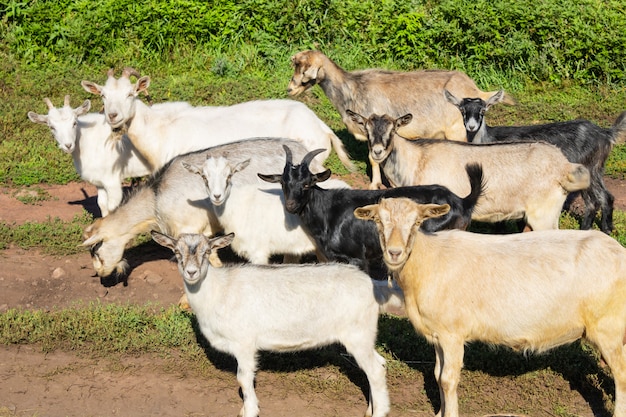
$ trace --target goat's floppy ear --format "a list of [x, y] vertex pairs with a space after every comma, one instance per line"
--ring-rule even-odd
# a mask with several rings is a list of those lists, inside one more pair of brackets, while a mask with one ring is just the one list
[[308, 83], [312, 80], [316, 80], [318, 75], [318, 72], [320, 67], [318, 66], [309, 66], [303, 73], [302, 81], [300, 82], [304, 83]]
[[154, 241], [161, 245], [170, 249], [173, 250], [175, 249], [177, 242], [176, 240], [169, 236], [165, 234], [161, 233], [157, 231], [151, 231], [151, 235]]
[[244, 170], [250, 164], [251, 160], [252, 159], [248, 159], [246, 160], [241, 162], [237, 164], [236, 165], [233, 169], [232, 172], [235, 173]]
[[30, 110], [27, 114], [28, 117], [32, 122], [42, 124], [47, 124], [48, 119], [48, 115], [41, 115], [31, 111]]
[[361, 207], [356, 208], [354, 211], [354, 215], [357, 219], [364, 220], [373, 220], [376, 218], [378, 210], [378, 204], [372, 204], [374, 205], [369, 205]]
[[461, 100], [460, 100], [449, 91], [446, 89], [444, 89], [444, 97], [445, 97], [447, 101], [456, 106], [459, 107], [461, 103]]
[[211, 249], [211, 252], [215, 252], [216, 250], [227, 246], [231, 244], [236, 234], [232, 233], [228, 233], [230, 234], [209, 239], [209, 245]]
[[395, 123], [395, 128], [398, 129], [401, 127], [408, 125], [412, 120], [412, 116], [413, 117], [411, 113], [409, 113], [396, 119]]
[[282, 180], [282, 174], [265, 174], [257, 173], [258, 177], [263, 180], [270, 183], [280, 183]]
[[450, 205], [446, 204], [441, 205], [435, 204], [425, 204], [419, 205], [421, 212], [421, 216], [419, 216], [421, 219], [420, 223], [424, 220], [430, 218], [438, 217], [442, 216], [446, 214], [450, 211]]
[[360, 125], [365, 125], [365, 118], [361, 115], [352, 111], [353, 110], [347, 109], [346, 111], [347, 115], [351, 118], [352, 121]]
[[190, 164], [184, 161], [182, 161], [181, 164], [186, 170], [194, 174], [198, 174], [198, 175], [202, 174], [202, 172], [201, 168], [195, 165]]
[[331, 170], [325, 170], [325, 171], [312, 175], [313, 183], [323, 182], [330, 178], [331, 174], [332, 174]]
[[100, 95], [101, 95], [101, 93], [102, 87], [96, 83], [85, 80], [81, 80], [81, 85], [84, 89], [86, 91], [93, 94]]

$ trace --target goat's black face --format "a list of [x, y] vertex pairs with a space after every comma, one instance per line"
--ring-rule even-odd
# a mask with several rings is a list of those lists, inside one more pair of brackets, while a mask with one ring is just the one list
[[463, 117], [463, 121], [467, 131], [472, 133], [477, 132], [483, 122], [484, 116], [487, 106], [483, 100], [479, 98], [464, 98], [458, 107]]

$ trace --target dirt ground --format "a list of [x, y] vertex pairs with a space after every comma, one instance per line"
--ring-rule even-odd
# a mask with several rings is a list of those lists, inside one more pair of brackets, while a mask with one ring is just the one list
[[[119, 358], [113, 363], [83, 358], [68, 352], [43, 353], [35, 346], [0, 346], [0, 416], [149, 416], [235, 416], [241, 406], [235, 375], [229, 370], [219, 377], [208, 380], [169, 371], [159, 358]], [[72, 256], [60, 257], [45, 255], [39, 251], [11, 248], [0, 252], [0, 313], [12, 308], [47, 310], [70, 306], [78, 302], [131, 303], [142, 305], [150, 302], [165, 306], [175, 305], [183, 292], [182, 281], [168, 251], [155, 244], [135, 259], [129, 259], [133, 268], [127, 285], [104, 286], [94, 274], [87, 251]], [[289, 383], [291, 376], [260, 370], [257, 377], [257, 389], [263, 416], [331, 416], [362, 415], [367, 401], [358, 387], [339, 399], [327, 397], [323, 390], [307, 392], [293, 389]], [[0, 221], [20, 224], [27, 221], [43, 221], [49, 216], [68, 220], [85, 209], [98, 215], [94, 187], [85, 183], [72, 183], [64, 186], [43, 186], [53, 199], [34, 205], [25, 205], [16, 199], [12, 190], [0, 190]], [[392, 416], [431, 416], [433, 412], [426, 399], [426, 405], [416, 406], [415, 397], [424, 397], [423, 389], [417, 383], [411, 387], [395, 387], [391, 390]], [[616, 207], [626, 210], [626, 182], [607, 179], [607, 185], [616, 198]], [[582, 397], [571, 394], [565, 381], [563, 391], [580, 403], [581, 415], [590, 417], [594, 415]], [[320, 368], [320, 378], [333, 378]]]

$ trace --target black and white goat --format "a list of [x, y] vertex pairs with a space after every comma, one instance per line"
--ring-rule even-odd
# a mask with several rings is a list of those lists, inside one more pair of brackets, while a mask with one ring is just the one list
[[601, 211], [600, 229], [608, 235], [613, 229], [613, 207], [614, 197], [607, 189], [603, 180], [605, 163], [614, 144], [624, 142], [626, 138], [626, 111], [620, 114], [611, 128], [602, 128], [587, 120], [576, 120], [537, 125], [521, 126], [487, 126], [483, 115], [492, 105], [502, 100], [503, 91], [499, 91], [486, 101], [480, 98], [458, 98], [448, 91], [443, 90], [447, 100], [458, 107], [462, 115], [466, 129], [468, 142], [479, 143], [487, 143], [517, 141], [542, 141], [550, 143], [558, 147], [570, 162], [580, 163], [589, 170], [591, 184], [589, 188], [581, 190], [580, 193], [585, 205], [585, 210], [580, 229], [590, 229], [598, 211]]
[[378, 202], [383, 197], [407, 197], [417, 202], [445, 202], [453, 207], [447, 215], [424, 223], [423, 230], [430, 232], [446, 229], [466, 229], [469, 224], [473, 209], [483, 190], [483, 178], [482, 169], [479, 165], [471, 164], [465, 167], [472, 189], [464, 199], [458, 196], [445, 187], [437, 185], [428, 185], [403, 187], [381, 190], [325, 189], [315, 185], [329, 178], [331, 174], [330, 169], [314, 175], [308, 166], [320, 150], [309, 152], [298, 165], [293, 165], [291, 152], [288, 147], [284, 147], [287, 157], [283, 174], [266, 175], [259, 174], [260, 179], [282, 185], [287, 211], [299, 215], [303, 226], [315, 241], [318, 249], [328, 260], [353, 264], [365, 271], [369, 271], [369, 260], [380, 260], [382, 255], [377, 231], [374, 223], [357, 221], [352, 213], [357, 207]]

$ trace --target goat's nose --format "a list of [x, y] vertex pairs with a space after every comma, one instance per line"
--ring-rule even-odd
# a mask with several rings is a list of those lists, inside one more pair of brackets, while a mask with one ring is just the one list
[[65, 144], [65, 146], [67, 150], [71, 150], [72, 146], [72, 144]]
[[114, 121], [117, 117], [118, 114], [116, 113], [110, 113], [108, 114], [109, 120]]
[[214, 199], [214, 200], [218, 201], [220, 200], [222, 195], [220, 194], [215, 194], [213, 195]]
[[392, 260], [397, 260], [402, 253], [402, 249], [396, 248], [389, 248], [387, 251]]
[[186, 268], [186, 273], [189, 279], [195, 279], [198, 274], [198, 270], [195, 268], [188, 268], [187, 270]]
[[288, 200], [285, 202], [285, 206], [288, 212], [292, 213], [296, 210], [297, 204], [295, 200]]

